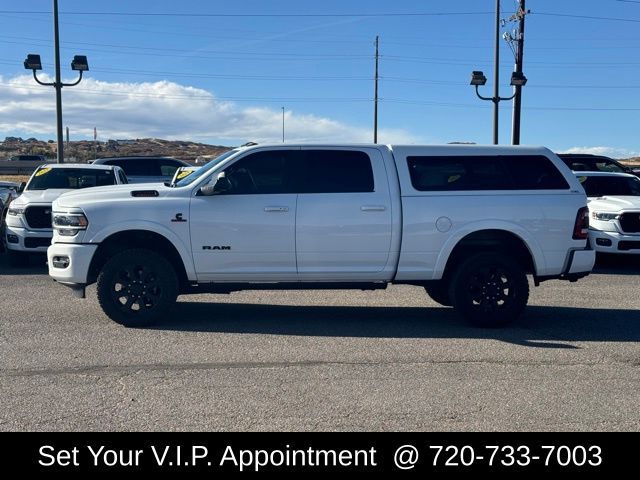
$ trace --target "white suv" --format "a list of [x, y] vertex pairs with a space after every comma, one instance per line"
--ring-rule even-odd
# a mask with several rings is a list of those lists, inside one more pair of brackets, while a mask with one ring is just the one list
[[62, 194], [69, 191], [84, 188], [128, 183], [126, 176], [120, 167], [103, 165], [69, 164], [47, 164], [38, 167], [29, 180], [22, 194], [10, 203], [6, 215], [6, 224], [3, 239], [10, 261], [14, 265], [18, 265], [24, 262], [28, 253], [37, 252], [45, 253], [51, 242], [52, 235], [51, 214], [51, 203]]

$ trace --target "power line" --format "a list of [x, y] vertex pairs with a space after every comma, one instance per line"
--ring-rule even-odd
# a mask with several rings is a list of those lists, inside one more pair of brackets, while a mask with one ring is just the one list
[[[63, 21], [60, 24], [103, 29], [145, 33], [154, 33], [164, 35], [184, 36], [231, 40], [265, 40], [261, 39], [251, 39], [246, 36], [236, 37], [230, 36], [212, 35], [208, 33], [196, 33], [192, 28], [189, 32], [181, 31], [160, 30], [137, 28], [125, 28], [121, 25], [133, 25], [152, 26], [152, 24], [136, 22], [115, 25], [111, 22], [107, 23], [83, 23]], [[333, 43], [357, 42], [368, 45], [369, 41], [367, 36], [343, 35], [332, 35], [332, 39], [323, 38], [318, 40], [294, 38], [267, 38], [269, 42], [289, 42], [322, 44]], [[482, 49], [486, 48], [475, 45], [434, 44], [428, 45], [397, 42], [389, 42], [397, 45], [418, 46], [427, 46], [437, 48], [444, 47], [469, 49], [474, 48]], [[531, 49], [546, 49], [551, 50], [609, 48], [639, 48], [635, 46], [620, 45], [609, 47], [588, 46], [582, 47], [563, 47], [559, 46], [549, 47], [531, 47]], [[587, 39], [612, 40], [608, 37], [604, 38], [589, 36], [569, 38], [565, 36], [553, 37], [536, 36], [540, 40], [582, 40]], [[391, 38], [402, 38], [422, 41], [423, 37], [408, 36], [388, 37]], [[259, 34], [278, 35], [282, 32], [260, 30]], [[49, 22], [47, 19], [31, 19], [31, 21]], [[27, 19], [28, 17], [13, 16], [9, 18]], [[239, 30], [245, 32], [248, 30]], [[255, 30], [249, 30], [257, 33]]]
[[[423, 105], [446, 107], [479, 108], [493, 108], [482, 104], [468, 104], [456, 103], [440, 102], [420, 100], [385, 98], [381, 98], [381, 102], [391, 103]], [[538, 107], [523, 107], [524, 110], [557, 111], [595, 111], [599, 112], [610, 111], [624, 111], [633, 112], [640, 111], [640, 108], [624, 107], [619, 108], [611, 107], [605, 107], [601, 108], [595, 107], [586, 107], [544, 106]], [[502, 107], [504, 109], [508, 111], [509, 107]]]
[[[335, 61], [348, 61], [352, 62], [357, 60], [366, 61], [371, 60], [371, 55], [361, 54], [342, 54], [282, 53], [254, 52], [219, 52], [209, 55], [191, 54], [189, 50], [184, 53], [171, 53], [149, 52], [144, 53], [146, 57], [153, 57], [191, 59], [223, 60], [240, 61]], [[90, 47], [83, 49], [87, 52], [96, 52], [116, 55], [123, 54], [130, 55], [132, 51], [123, 51], [115, 49], [103, 49]], [[24, 45], [24, 42], [3, 41], [2, 43]], [[61, 50], [72, 50], [62, 46]], [[31, 43], [29, 45], [33, 46], [35, 44]]]
[[[488, 15], [494, 13], [489, 11], [461, 12], [410, 12], [358, 13], [277, 13], [272, 14], [256, 13], [195, 13], [173, 12], [109, 12], [99, 11], [95, 12], [83, 11], [76, 12], [67, 11], [60, 14], [79, 16], [112, 16], [135, 17], [214, 17], [225, 18], [246, 17], [265, 18], [332, 18], [375, 17], [428, 17]], [[535, 15], [597, 20], [614, 21], [640, 23], [640, 19], [634, 19], [557, 13], [551, 12], [541, 12], [535, 11]], [[0, 10], [0, 14], [10, 15], [15, 14], [42, 15], [51, 15], [49, 11]], [[631, 3], [640, 3], [640, 1], [624, 0], [616, 0]]]
[[[374, 13], [299, 13], [291, 14], [287, 13], [275, 14], [241, 13], [228, 14], [222, 13], [195, 13], [173, 12], [77, 12], [65, 11], [60, 14], [65, 15], [92, 16], [116, 16], [169, 17], [219, 17], [223, 18], [232, 17], [263, 17], [267, 18], [282, 17], [307, 17], [312, 18], [319, 17], [323, 18], [330, 17], [416, 17], [439, 16], [463, 16], [484, 15], [492, 13], [487, 11], [477, 12], [396, 12]], [[52, 14], [48, 11], [20, 11], [0, 10], [0, 14]]]
[[[256, 56], [257, 57], [262, 56], [272, 58], [277, 57], [294, 58], [333, 59], [370, 59], [372, 55], [362, 54], [326, 54], [304, 53], [282, 52], [257, 52], [221, 51], [193, 49], [177, 49], [169, 48], [139, 47], [123, 45], [87, 43], [83, 42], [65, 42], [69, 44], [96, 46], [103, 46], [116, 49], [121, 48], [129, 50], [147, 50], [176, 52], [176, 54], [146, 53], [149, 56], [173, 57], [178, 56], [183, 58], [185, 54], [190, 58], [219, 58], [218, 55]], [[106, 50], [102, 49], [88, 48], [87, 51], [93, 51], [113, 53], [119, 53], [119, 50]], [[3, 41], [3, 43], [26, 45], [33, 45], [33, 42], [27, 43], [21, 42]], [[201, 55], [189, 55], [195, 51], [207, 53], [215, 56]], [[48, 45], [51, 42], [41, 41]]]
[[590, 16], [586, 15], [566, 14], [559, 13], [541, 12], [536, 11], [531, 14], [545, 16], [561, 17], [582, 19], [595, 20], [614, 21], [636, 23], [640, 23], [640, 19], [634, 19], [614, 17]]
[[[128, 50], [150, 50], [154, 52], [146, 52], [145, 56], [170, 57], [184, 58], [186, 54], [189, 58], [198, 59], [249, 60], [331, 60], [370, 60], [372, 55], [364, 54], [325, 54], [282, 52], [251, 52], [198, 50], [212, 55], [192, 55], [193, 50], [181, 49], [146, 47], [138, 47], [123, 45], [89, 43], [84, 42], [66, 42], [71, 45], [105, 46], [109, 49], [91, 48], [85, 48], [86, 51], [116, 54], [125, 53], [116, 49], [121, 48]], [[405, 61], [449, 65], [459, 65], [466, 66], [472, 63], [487, 63], [473, 60], [453, 60], [446, 58], [394, 55], [384, 55], [380, 56], [393, 61]], [[533, 64], [554, 65], [601, 65], [598, 63], [581, 63], [577, 62], [570, 64], [563, 62], [529, 62]], [[27, 45], [33, 45], [33, 39], [30, 43], [7, 41], [3, 43]], [[618, 64], [609, 62], [601, 64], [608, 67]], [[245, 59], [238, 59], [233, 56], [245, 56]], [[160, 53], [160, 51], [176, 52], [174, 53]], [[49, 42], [42, 40], [43, 44], [49, 44]], [[636, 65], [628, 62], [624, 65]], [[64, 46], [62, 50], [70, 50]], [[509, 62], [504, 62], [505, 66]]]
[[[297, 57], [306, 57], [310, 56], [314, 57], [337, 58], [347, 57], [348, 58], [371, 58], [371, 55], [357, 54], [304, 54], [289, 52], [282, 53], [260, 52], [215, 51], [211, 50], [198, 50], [199, 52], [208, 53], [219, 55], [255, 55], [274, 56]], [[142, 47], [126, 45], [95, 43], [87, 42], [65, 42], [70, 45], [93, 46], [116, 48], [121, 48], [131, 50], [146, 50], [166, 52], [187, 53], [193, 52], [193, 49], [181, 49], [153, 47]], [[40, 42], [47, 45], [51, 44], [50, 40], [27, 37], [18, 37], [14, 36], [0, 35], [0, 38], [8, 38], [27, 41], [30, 43], [5, 41], [5, 43], [32, 45], [34, 41]], [[446, 59], [434, 59], [429, 57], [391, 56], [387, 58], [423, 59], [428, 60], [448, 60]], [[92, 51], [106, 51], [104, 50], [94, 50]], [[162, 56], [168, 56], [168, 54], [163, 54]]]
[[[228, 40], [259, 41], [266, 40], [263, 38], [253, 38], [245, 36], [213, 35], [201, 33], [173, 31], [175, 32], [141, 29], [123, 28], [119, 26], [109, 25], [104, 27], [110, 30], [117, 30], [147, 33], [169, 34], [183, 36], [189, 36]], [[352, 43], [366, 44], [370, 42], [363, 36], [344, 36], [332, 35], [328, 38], [314, 40], [307, 38], [266, 38], [268, 42], [301, 43], [309, 43], [326, 45], [328, 43], [338, 43], [342, 45], [347, 42]], [[589, 45], [581, 46], [537, 46], [527, 47], [531, 50], [604, 50], [639, 49], [640, 45], [622, 45], [617, 44], [606, 46]], [[485, 51], [486, 47], [475, 44], [429, 43], [419, 43], [395, 41], [391, 40], [384, 42], [389, 45], [411, 46], [426, 48], [476, 49]], [[50, 39], [18, 36], [0, 35], [3, 38], [24, 40], [51, 43]], [[582, 40], [586, 38], [593, 41], [593, 37], [537, 37], [538, 39], [559, 40]], [[119, 48], [157, 50], [180, 50], [178, 49], [151, 47], [134, 47], [127, 45], [112, 45]], [[65, 41], [66, 44], [103, 46], [113, 46], [109, 44]], [[103, 27], [89, 24], [69, 22], [61, 22], [61, 24], [95, 28], [103, 28]], [[392, 38], [410, 38], [417, 41], [422, 40], [422, 37], [388, 37]], [[270, 34], [277, 35], [277, 32], [266, 32]], [[600, 40], [611, 40], [608, 38]]]
[[[146, 76], [169, 76], [183, 78], [216, 79], [231, 80], [247, 80], [266, 81], [270, 80], [277, 81], [346, 81], [369, 81], [373, 78], [370, 76], [314, 76], [290, 75], [258, 75], [236, 74], [221, 74], [191, 73], [168, 71], [157, 71], [109, 68], [92, 67], [92, 72], [97, 72], [119, 74], [130, 74]], [[0, 64], [7, 65], [16, 65], [16, 61], [4, 60], [0, 60]], [[43, 63], [44, 66], [51, 66], [51, 64]]]

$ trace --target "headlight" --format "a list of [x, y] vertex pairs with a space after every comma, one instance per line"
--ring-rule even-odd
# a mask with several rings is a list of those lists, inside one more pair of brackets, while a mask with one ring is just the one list
[[9, 207], [8, 211], [8, 215], [16, 216], [21, 215], [24, 213], [25, 209], [24, 207]]
[[615, 220], [619, 217], [619, 213], [597, 212], [593, 211], [595, 212], [592, 212], [592, 218], [599, 221], [611, 221]]
[[56, 229], [57, 233], [62, 236], [75, 236], [79, 230], [85, 230], [88, 225], [88, 221], [85, 215], [81, 213], [75, 213], [71, 214], [53, 214], [52, 223], [54, 229]]

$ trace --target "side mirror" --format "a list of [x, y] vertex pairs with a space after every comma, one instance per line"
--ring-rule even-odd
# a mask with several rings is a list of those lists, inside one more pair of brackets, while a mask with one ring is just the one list
[[215, 181], [211, 181], [206, 184], [200, 189], [200, 193], [205, 196], [212, 196], [212, 195], [226, 192], [230, 190], [232, 186], [228, 179], [226, 177], [225, 172], [220, 172]]
[[17, 193], [21, 193], [25, 190], [26, 184], [26, 182], [21, 182], [19, 185], [18, 190], [17, 188]]

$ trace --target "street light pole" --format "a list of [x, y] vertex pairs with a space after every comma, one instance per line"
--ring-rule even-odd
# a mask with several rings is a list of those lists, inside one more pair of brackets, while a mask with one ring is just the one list
[[284, 144], [285, 140], [285, 110], [283, 105], [282, 110], [282, 141]]
[[499, 64], [500, 30], [500, 0], [496, 0], [496, 10], [495, 33], [495, 42], [494, 87], [494, 95], [492, 100], [494, 104], [493, 125], [493, 145], [498, 145], [499, 141], [498, 125], [499, 121], [499, 103], [500, 99], [499, 94]]
[[58, 12], [58, 0], [53, 0], [54, 32], [54, 47], [55, 69], [55, 79], [54, 86], [56, 93], [56, 109], [57, 131], [57, 163], [64, 163], [64, 158], [63, 134], [62, 115], [62, 102], [61, 93], [62, 87], [60, 65], [59, 31]]
[[37, 77], [36, 71], [42, 69], [41, 59], [39, 54], [28, 54], [24, 62], [25, 69], [32, 70], [34, 79], [38, 84], [46, 86], [53, 86], [56, 91], [56, 109], [57, 131], [57, 163], [64, 163], [64, 154], [61, 92], [63, 86], [74, 86], [80, 83], [83, 77], [83, 72], [89, 70], [88, 64], [86, 56], [75, 55], [73, 59], [71, 65], [72, 70], [79, 71], [79, 77], [76, 82], [68, 83], [61, 82], [60, 56], [59, 39], [58, 14], [58, 4], [57, 0], [53, 0], [54, 34], [55, 82], [42, 82]]
[[379, 76], [378, 72], [379, 62], [379, 36], [376, 36], [375, 45], [375, 61], [374, 84], [374, 139], [373, 137], [374, 144], [377, 144], [378, 138], [378, 84]]

